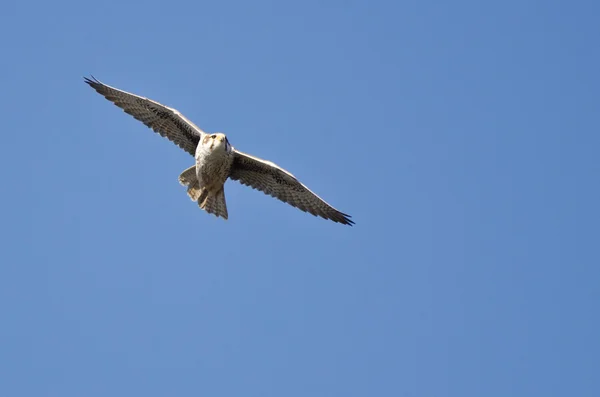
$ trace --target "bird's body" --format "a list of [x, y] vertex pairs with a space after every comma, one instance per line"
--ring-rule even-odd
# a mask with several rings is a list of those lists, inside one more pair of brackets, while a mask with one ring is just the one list
[[198, 145], [195, 153], [196, 169], [196, 173], [198, 181], [201, 187], [205, 187], [211, 191], [222, 187], [229, 175], [233, 161], [233, 150], [224, 134], [216, 134], [212, 135], [207, 135], [202, 139]]
[[[199, 143], [195, 152], [195, 157], [196, 165], [192, 167], [193, 171], [188, 179], [180, 180], [184, 185], [188, 187], [188, 194], [192, 200], [196, 201], [200, 207], [208, 212], [227, 219], [228, 215], [225, 201], [224, 188], [224, 184], [229, 176], [233, 162], [234, 154], [233, 149], [224, 134], [214, 134], [212, 135], [206, 135]], [[195, 174], [195, 179], [191, 176]]]
[[179, 182], [186, 187], [188, 196], [207, 212], [227, 220], [228, 216], [225, 198], [224, 185], [228, 178], [261, 191], [306, 212], [340, 223], [350, 225], [354, 223], [349, 216], [333, 208], [296, 179], [293, 175], [271, 162], [241, 152], [232, 147], [227, 137], [223, 133], [207, 134], [177, 111], [159, 103], [106, 85], [95, 79], [85, 79], [85, 82], [106, 98], [143, 123], [176, 144], [195, 158], [195, 165], [183, 171], [179, 177]]

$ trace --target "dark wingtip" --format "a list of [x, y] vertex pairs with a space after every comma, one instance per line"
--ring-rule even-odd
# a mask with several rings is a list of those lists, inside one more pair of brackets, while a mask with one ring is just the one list
[[352, 226], [350, 227], [354, 226], [355, 222], [349, 218], [351, 217], [347, 215], [344, 217], [344, 221], [342, 222], [341, 223], [345, 225]]
[[350, 215], [340, 212], [337, 214], [340, 216], [335, 219], [333, 219], [334, 221], [345, 225], [352, 226], [356, 223], [354, 221], [350, 219], [351, 217]]
[[87, 77], [84, 76], [84, 82], [91, 86], [91, 87], [95, 88], [100, 85], [101, 85], [100, 81], [96, 79], [93, 75], [90, 75], [91, 79]]

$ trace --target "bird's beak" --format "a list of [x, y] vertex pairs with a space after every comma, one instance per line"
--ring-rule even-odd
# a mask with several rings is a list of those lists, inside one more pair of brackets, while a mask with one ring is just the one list
[[219, 139], [222, 143], [223, 142], [225, 141], [225, 137], [224, 136], [220, 136]]

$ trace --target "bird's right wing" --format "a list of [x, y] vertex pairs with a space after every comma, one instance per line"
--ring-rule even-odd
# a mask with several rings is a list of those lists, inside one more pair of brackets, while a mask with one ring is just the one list
[[305, 212], [340, 223], [350, 225], [354, 224], [350, 216], [339, 211], [330, 205], [310, 190], [300, 182], [290, 173], [273, 163], [235, 150], [234, 160], [229, 177], [234, 180], [258, 190], [289, 204]]
[[205, 133], [198, 127], [175, 109], [166, 106], [152, 100], [117, 89], [104, 84], [97, 80], [92, 75], [92, 79], [84, 78], [85, 82], [107, 99], [162, 136], [165, 137], [190, 154], [194, 157], [196, 148], [200, 140]]

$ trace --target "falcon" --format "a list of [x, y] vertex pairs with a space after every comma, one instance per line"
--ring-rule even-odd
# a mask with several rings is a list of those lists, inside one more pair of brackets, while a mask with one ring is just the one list
[[351, 216], [337, 210], [310, 190], [290, 173], [272, 162], [261, 159], [242, 152], [233, 147], [224, 133], [209, 134], [202, 130], [176, 110], [149, 99], [109, 86], [92, 77], [83, 80], [101, 95], [160, 135], [168, 139], [195, 158], [195, 164], [181, 173], [178, 181], [186, 187], [188, 196], [203, 210], [218, 217], [229, 219], [225, 198], [224, 185], [227, 179], [233, 180], [271, 196], [301, 210], [334, 222], [352, 226]]

